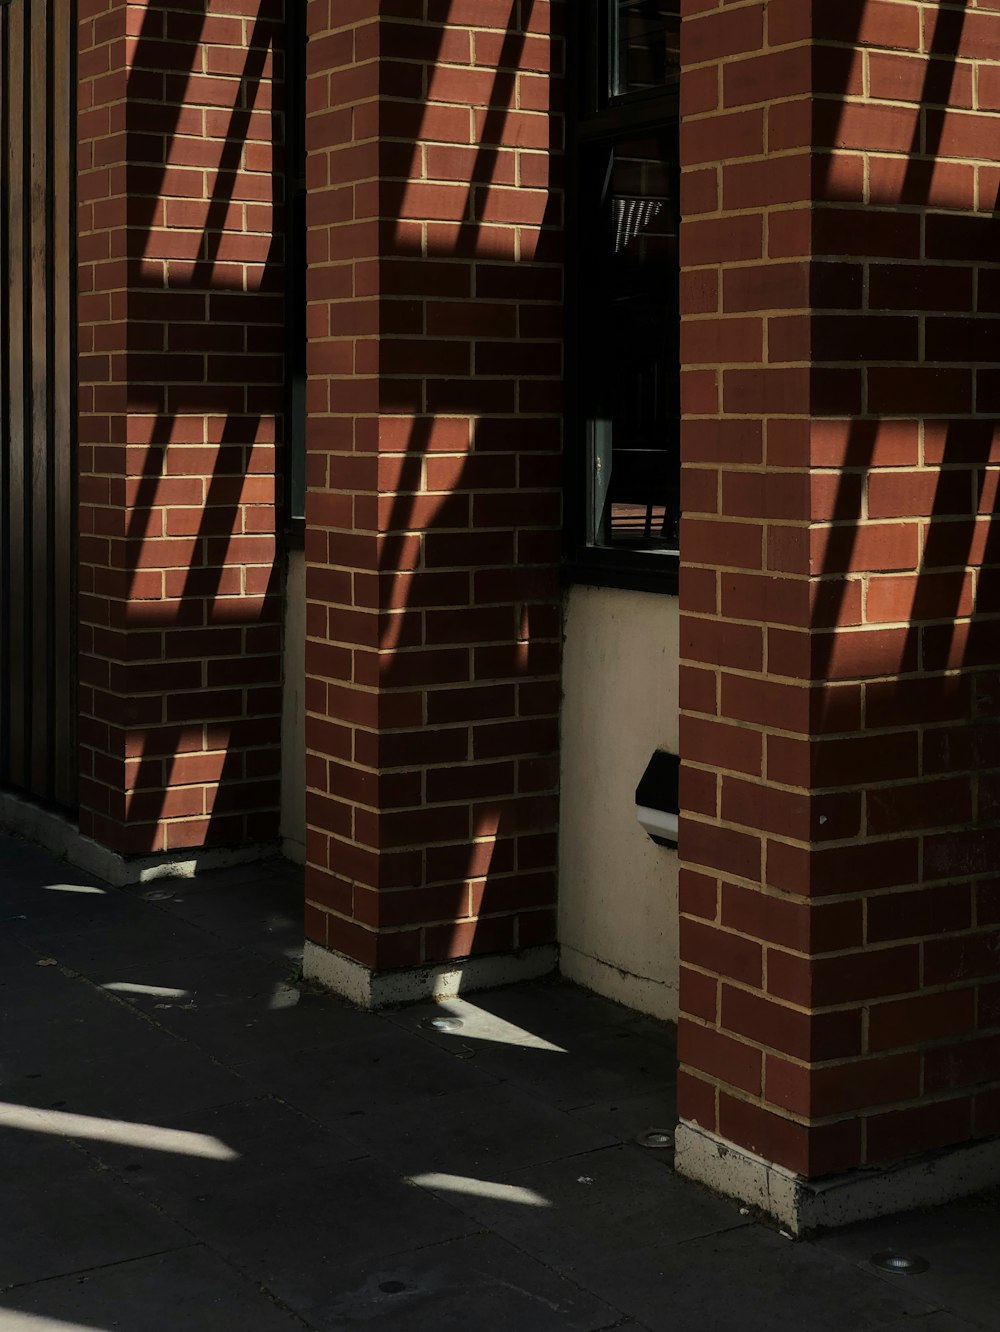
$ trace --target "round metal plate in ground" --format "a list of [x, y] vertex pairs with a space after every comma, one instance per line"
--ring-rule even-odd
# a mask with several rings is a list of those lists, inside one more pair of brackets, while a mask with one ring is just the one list
[[160, 889], [155, 889], [141, 893], [142, 900], [153, 901], [158, 901], [172, 899], [175, 895], [174, 890]]
[[423, 1020], [421, 1024], [424, 1028], [432, 1029], [441, 1032], [449, 1033], [461, 1030], [464, 1024], [462, 1019], [451, 1016], [435, 1016]]
[[636, 1135], [635, 1141], [638, 1145], [652, 1149], [672, 1149], [674, 1145], [674, 1131], [655, 1129], [642, 1132]]
[[881, 1251], [874, 1254], [870, 1259], [870, 1264], [878, 1270], [900, 1275], [916, 1275], [927, 1271], [930, 1265], [925, 1259], [917, 1256], [904, 1254], [893, 1251]]

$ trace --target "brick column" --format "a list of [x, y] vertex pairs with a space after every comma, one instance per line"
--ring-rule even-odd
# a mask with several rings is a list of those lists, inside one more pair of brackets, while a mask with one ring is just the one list
[[280, 624], [275, 562], [275, 424], [282, 386], [280, 252], [274, 237], [274, 203], [280, 196], [280, 166], [271, 151], [280, 134], [272, 104], [276, 52], [280, 52], [281, 14], [268, 0], [249, 0], [196, 10], [164, 1], [81, 0], [79, 14], [80, 740], [80, 830], [121, 854], [265, 841], [276, 836], [280, 689]]
[[996, 296], [1000, 12], [894, 1], [835, 5], [773, 2], [768, 5], [691, 5], [684, 25], [685, 379], [682, 689], [681, 976], [679, 1168], [763, 1205], [799, 1229], [937, 1197], [1000, 1173], [1000, 1155], [983, 1145], [974, 1165], [890, 1173], [872, 1194], [861, 1183], [822, 1193], [802, 1183], [1000, 1133], [998, 818], [996, 543], [989, 538], [997, 475], [995, 354]]
[[[558, 65], [562, 45], [549, 34], [558, 6], [543, 0], [488, 0], [412, 7], [415, 18], [373, 0], [344, 9], [336, 0], [310, 0], [308, 159], [309, 280], [309, 466], [307, 512], [307, 969], [362, 1002], [380, 1002], [379, 973], [489, 954], [520, 954], [520, 964], [473, 968], [481, 981], [551, 967], [554, 920], [560, 616], [556, 568], [560, 545], [561, 308]], [[426, 981], [397, 979], [395, 994], [422, 994]]]

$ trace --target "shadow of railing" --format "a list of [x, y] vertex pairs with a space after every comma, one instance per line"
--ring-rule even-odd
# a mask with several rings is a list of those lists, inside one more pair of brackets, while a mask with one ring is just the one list
[[[400, 703], [398, 730], [382, 735], [374, 760], [380, 795], [377, 842], [361, 854], [380, 856], [382, 889], [367, 924], [402, 931], [427, 924], [425, 961], [512, 948], [515, 911], [538, 907], [539, 943], [552, 938], [555, 879], [556, 767], [559, 644], [557, 575], [560, 503], [558, 491], [560, 328], [530, 314], [560, 300], [561, 195], [538, 181], [539, 214], [522, 220], [522, 253], [512, 249], [513, 228], [490, 228], [490, 187], [506, 184], [518, 79], [536, 8], [534, 0], [511, 0], [506, 28], [488, 33], [498, 48], [487, 91], [475, 101], [478, 143], [462, 149], [463, 166], [436, 173], [422, 166], [424, 120], [433, 100], [435, 71], [447, 64], [450, 4], [438, 19], [414, 23], [426, 95], [407, 100], [413, 114], [403, 143], [393, 142], [393, 163], [380, 206], [396, 223], [381, 247], [383, 309], [406, 313], [419, 303], [417, 323], [393, 325], [380, 350], [380, 420], [395, 422], [391, 442], [379, 444], [380, 491], [366, 525], [378, 541], [378, 640], [367, 681]], [[329, 867], [310, 866], [306, 897], [342, 907], [361, 877], [356, 842], [333, 835]], [[431, 177], [455, 194], [445, 219], [424, 219], [407, 205], [408, 188]], [[418, 724], [405, 725], [406, 694], [419, 690], [425, 710]], [[497, 741], [471, 753], [469, 735], [493, 724]], [[558, 112], [549, 114], [551, 149], [558, 156], [561, 124]], [[429, 649], [439, 658], [433, 682], [422, 678]], [[336, 485], [338, 459], [331, 455], [331, 484]], [[408, 267], [395, 287], [395, 262]], [[529, 852], [523, 833], [540, 837]], [[337, 531], [329, 543], [336, 563]]]
[[119, 556], [124, 574], [120, 627], [129, 641], [111, 689], [123, 702], [107, 705], [108, 721], [126, 733], [126, 797], [108, 837], [119, 850], [134, 853], [178, 847], [266, 840], [277, 835], [280, 692], [280, 572], [276, 557], [275, 450], [280, 448], [282, 357], [275, 349], [283, 316], [280, 99], [275, 99], [283, 39], [281, 0], [262, 0], [255, 14], [243, 19], [209, 14], [206, 5], [180, 11], [167, 0], [154, 0], [145, 9], [130, 60], [125, 115], [131, 156], [125, 174], [130, 223], [128, 349], [123, 360], [129, 411], [125, 477], [126, 526]]

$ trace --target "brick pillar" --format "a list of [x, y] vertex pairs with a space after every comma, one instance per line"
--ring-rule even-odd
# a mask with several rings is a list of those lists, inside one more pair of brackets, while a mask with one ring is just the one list
[[[554, 922], [560, 630], [557, 573], [560, 539], [561, 308], [558, 68], [562, 45], [549, 34], [558, 6], [539, 0], [483, 0], [401, 7], [311, 0], [308, 66], [309, 400], [307, 531], [307, 969], [366, 1004], [381, 1001], [377, 973], [491, 954], [520, 954], [520, 973], [551, 967]], [[471, 969], [481, 981], [519, 975], [517, 967], [481, 963]], [[420, 982], [396, 981], [395, 994], [424, 993]]]
[[280, 140], [272, 103], [281, 14], [269, 0], [247, 0], [198, 8], [161, 1], [81, 0], [79, 8], [79, 288], [80, 830], [122, 854], [271, 840], [277, 829], [280, 687], [280, 624], [275, 562], [275, 422], [281, 399], [282, 283], [273, 209], [282, 187], [271, 145]]
[[[802, 1181], [891, 1163], [1000, 1132], [1000, 899], [996, 887], [1000, 775], [996, 545], [990, 527], [996, 492], [998, 371], [981, 363], [995, 357], [998, 274], [996, 111], [1000, 105], [1000, 12], [912, 3], [708, 5], [698, 0], [684, 21], [684, 344], [685, 378], [682, 690], [680, 1169], [768, 1207], [798, 1229], [943, 1196], [971, 1171], [953, 1156], [935, 1171], [896, 1169], [869, 1194], [863, 1184], [816, 1192]], [[1000, 1172], [995, 1145], [978, 1147], [970, 1188]]]

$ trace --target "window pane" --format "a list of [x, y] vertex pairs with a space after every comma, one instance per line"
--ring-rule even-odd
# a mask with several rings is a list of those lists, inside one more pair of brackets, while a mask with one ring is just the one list
[[679, 41], [680, 19], [678, 0], [614, 0], [615, 6], [613, 95], [617, 96], [662, 88], [676, 81], [679, 69]]
[[678, 330], [678, 227], [675, 134], [657, 136], [616, 144], [602, 204], [603, 224], [594, 240], [595, 296], [589, 333], [593, 402], [591, 433], [594, 464], [594, 536], [598, 544], [677, 548], [679, 371]]

